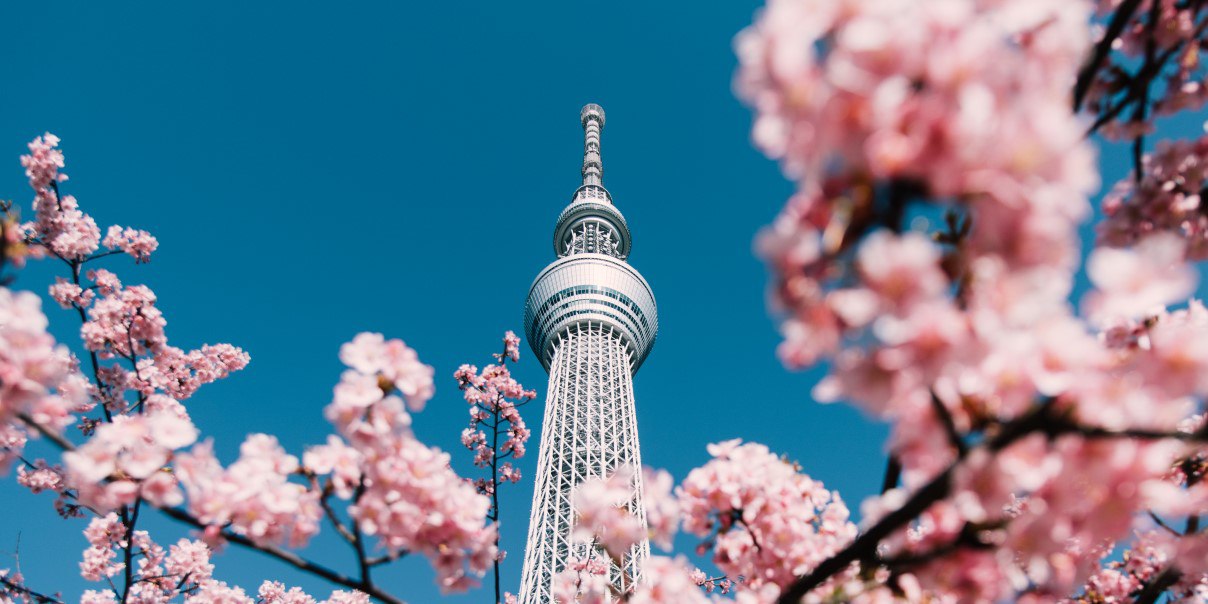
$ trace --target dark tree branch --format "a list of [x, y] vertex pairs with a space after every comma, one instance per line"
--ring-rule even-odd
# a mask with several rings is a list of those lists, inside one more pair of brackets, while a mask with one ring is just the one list
[[1103, 37], [1095, 46], [1089, 59], [1079, 72], [1073, 94], [1073, 109], [1076, 113], [1081, 107], [1097, 74], [1111, 52], [1113, 43], [1122, 33], [1127, 23], [1140, 5], [1140, 0], [1127, 0], [1114, 12]]
[[1181, 577], [1181, 573], [1173, 567], [1168, 567], [1149, 581], [1134, 600], [1135, 604], [1154, 604], [1164, 591], [1175, 583]]
[[901, 463], [895, 454], [890, 453], [888, 457], [885, 474], [883, 480], [880, 492], [883, 494], [897, 486], [899, 482], [902, 469]]
[[[388, 604], [405, 604], [402, 600], [382, 591], [375, 586], [369, 585], [299, 556], [295, 553], [270, 544], [259, 544], [244, 536], [225, 529], [221, 535], [226, 540], [244, 547], [260, 552], [306, 572], [337, 584], [361, 591], [374, 598]], [[177, 508], [163, 507], [158, 509], [171, 518], [198, 529], [204, 530], [209, 526], [201, 522], [185, 511]]]

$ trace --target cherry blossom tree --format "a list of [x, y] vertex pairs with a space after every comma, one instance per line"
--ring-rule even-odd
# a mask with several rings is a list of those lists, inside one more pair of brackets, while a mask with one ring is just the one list
[[[505, 480], [518, 480], [518, 473], [496, 461], [521, 454], [529, 433], [507, 396], [529, 399], [536, 395], [509, 378], [502, 362], [519, 360], [518, 338], [508, 332], [499, 367], [488, 367], [483, 376], [458, 374], [461, 387], [483, 393], [478, 405], [497, 414], [493, 429], [508, 424], [508, 442], [486, 449], [493, 472], [491, 483], [472, 484], [453, 473], [447, 454], [419, 442], [411, 428], [412, 418], [434, 394], [433, 371], [403, 341], [372, 333], [360, 333], [338, 351], [345, 368], [324, 413], [335, 429], [324, 444], [308, 448], [300, 457], [287, 452], [271, 434], [249, 434], [234, 462], [224, 468], [188, 416], [187, 401], [200, 387], [246, 367], [250, 356], [230, 344], [205, 345], [189, 352], [167, 344], [166, 322], [149, 287], [123, 284], [115, 273], [99, 266], [101, 258], [123, 253], [148, 263], [158, 241], [145, 231], [115, 226], [102, 238], [95, 222], [61, 186], [67, 179], [58, 139], [50, 134], [35, 139], [21, 160], [34, 192], [34, 220], [20, 225], [11, 206], [6, 205], [0, 261], [9, 272], [39, 257], [60, 261], [68, 274], [49, 287], [50, 299], [79, 315], [85, 363], [49, 335], [38, 295], [3, 288], [0, 297], [0, 464], [16, 467], [17, 482], [35, 492], [55, 493], [55, 507], [64, 518], [88, 517], [80, 576], [101, 585], [83, 595], [84, 602], [315, 602], [300, 590], [267, 580], [253, 596], [214, 577], [212, 551], [226, 542], [252, 549], [349, 590], [333, 592], [327, 603], [402, 602], [375, 585], [371, 570], [413, 552], [430, 558], [443, 591], [460, 591], [472, 586], [497, 559], [497, 503], [491, 503], [497, 468]], [[326, 523], [350, 544], [357, 570], [347, 574], [310, 561], [297, 553]], [[151, 508], [196, 530], [194, 537], [164, 548], [137, 524]], [[7, 601], [60, 602], [60, 598], [26, 585], [19, 573], [0, 572], [0, 597]], [[25, 457], [25, 443], [30, 439], [45, 439], [62, 450], [61, 464]], [[475, 414], [475, 425], [490, 413]]]
[[[480, 372], [474, 365], [463, 365], [453, 374], [469, 406], [470, 424], [462, 433], [462, 443], [469, 450], [474, 452], [474, 466], [489, 470], [489, 476], [473, 481], [479, 493], [488, 496], [491, 502], [488, 520], [498, 522], [500, 518], [498, 489], [502, 484], [519, 482], [521, 474], [509, 460], [523, 458], [530, 433], [519, 413], [519, 408], [536, 397], [536, 391], [526, 389], [511, 376], [506, 362], [518, 362], [520, 338], [508, 330], [503, 339], [503, 351], [493, 355], [498, 365], [488, 365]], [[506, 552], [498, 551], [493, 566], [495, 601], [502, 602], [499, 562]], [[495, 545], [498, 549], [499, 539], [496, 533]], [[486, 429], [491, 430], [488, 438]]]
[[[779, 355], [789, 369], [824, 364], [828, 375], [800, 399], [852, 404], [890, 425], [883, 491], [860, 504], [857, 524], [843, 499], [796, 464], [755, 442], [716, 442], [704, 462], [677, 485], [668, 473], [630, 467], [579, 487], [575, 537], [593, 543], [587, 558], [569, 561], [552, 589], [558, 602], [962, 602], [966, 601], [1109, 602], [1203, 601], [1208, 598], [1208, 481], [1208, 308], [1195, 299], [1196, 263], [1207, 258], [1208, 139], [1153, 141], [1156, 119], [1204, 107], [1208, 2], [1192, 0], [771, 0], [737, 39], [737, 93], [754, 111], [753, 140], [797, 186], [778, 217], [756, 239], [773, 277], [772, 301], [782, 334]], [[403, 341], [363, 332], [338, 351], [345, 366], [325, 415], [335, 430], [326, 442], [292, 456], [270, 434], [252, 434], [225, 468], [189, 418], [186, 401], [198, 388], [245, 368], [249, 355], [227, 343], [186, 350], [168, 344], [165, 320], [147, 286], [125, 284], [101, 260], [122, 253], [148, 263], [158, 244], [147, 232], [116, 225], [103, 232], [65, 188], [60, 140], [49, 134], [34, 140], [21, 160], [34, 192], [33, 220], [21, 224], [6, 203], [0, 236], [0, 461], [26, 489], [50, 493], [64, 518], [87, 518], [80, 574], [99, 585], [82, 596], [85, 602], [314, 602], [300, 590], [267, 580], [253, 596], [216, 578], [211, 556], [220, 543], [246, 547], [329, 581], [337, 588], [327, 602], [403, 601], [374, 584], [372, 570], [412, 552], [429, 558], [443, 590], [466, 590], [493, 566], [495, 602], [504, 601], [498, 569], [498, 487], [520, 479], [510, 459], [523, 456], [529, 433], [517, 410], [536, 395], [513, 380], [506, 364], [519, 360], [519, 340], [509, 331], [493, 366], [463, 366], [453, 375], [471, 411], [462, 439], [484, 477], [463, 480], [450, 469], [448, 455], [417, 440], [410, 423], [434, 393], [433, 373]], [[65, 270], [48, 295], [81, 319], [81, 356], [49, 335], [38, 295], [9, 288], [26, 261], [60, 262]], [[1084, 259], [1078, 228], [1096, 216], [1089, 199], [1099, 186], [1095, 140], [1129, 143], [1134, 165], [1104, 197], [1092, 251]], [[683, 555], [653, 556], [624, 593], [607, 580], [609, 566], [644, 537], [668, 551], [679, 531], [698, 543], [695, 562]], [[309, 561], [295, 551], [327, 524], [348, 542], [356, 568], [347, 574]], [[164, 548], [137, 522], [153, 510], [190, 526], [196, 533]], [[60, 602], [13, 571], [1, 571], [0, 599]], [[627, 485], [640, 470], [645, 473], [646, 527], [623, 508]], [[29, 459], [24, 448], [29, 439], [44, 439], [63, 451], [59, 460]], [[1093, 286], [1079, 301], [1071, 299], [1080, 270]]]

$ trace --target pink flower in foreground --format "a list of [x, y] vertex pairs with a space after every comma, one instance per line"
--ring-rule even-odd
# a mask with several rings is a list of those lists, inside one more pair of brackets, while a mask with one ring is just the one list
[[172, 346], [164, 345], [157, 348], [151, 357], [138, 360], [138, 374], [130, 385], [146, 394], [158, 389], [177, 399], [186, 399], [193, 395], [200, 386], [228, 377], [230, 373], [245, 368], [250, 361], [250, 356], [240, 348], [227, 344], [205, 345], [200, 349], [186, 352]]
[[643, 501], [651, 540], [665, 550], [670, 550], [680, 523], [680, 508], [678, 500], [673, 493], [674, 482], [670, 474], [664, 470], [655, 471], [649, 468], [643, 468]]
[[356, 591], [350, 592], [339, 590], [333, 591], [330, 597], [320, 603], [297, 587], [287, 589], [281, 582], [266, 581], [259, 587], [257, 604], [369, 604], [370, 600], [366, 594]]
[[587, 559], [569, 559], [566, 569], [551, 579], [551, 596], [554, 604], [606, 604], [610, 602], [609, 563], [593, 552]]
[[61, 466], [49, 466], [43, 459], [37, 459], [32, 470], [23, 465], [17, 468], [17, 483], [29, 489], [35, 494], [45, 491], [60, 492], [65, 488], [64, 472]]
[[468, 574], [482, 575], [494, 560], [496, 527], [484, 525], [490, 502], [449, 468], [449, 456], [437, 449], [426, 446], [409, 434], [383, 438], [376, 444], [360, 449], [365, 458], [365, 492], [349, 511], [367, 535], [376, 536], [386, 551], [395, 553], [409, 551], [423, 554], [432, 559], [442, 590], [459, 592], [473, 584]]
[[594, 539], [613, 557], [619, 559], [629, 554], [632, 547], [646, 537], [645, 521], [633, 509], [636, 492], [634, 482], [636, 478], [632, 468], [624, 467], [605, 479], [597, 478], [586, 480], [577, 487], [573, 495], [573, 503], [577, 516], [573, 536], [577, 540], [590, 542]]
[[633, 604], [707, 604], [713, 601], [705, 595], [693, 578], [690, 569], [684, 561], [658, 556], [652, 556], [645, 563], [642, 570], [642, 581], [637, 585], [627, 601]]
[[97, 353], [103, 359], [118, 357], [131, 358], [157, 350], [166, 344], [164, 330], [166, 321], [155, 304], [157, 299], [154, 293], [146, 286], [136, 285], [114, 291], [99, 298], [88, 312], [89, 319], [81, 328], [81, 336], [87, 349]]
[[789, 175], [819, 182], [829, 173], [920, 182], [932, 194], [945, 197], [987, 191], [1017, 199], [1027, 190], [1054, 185], [1081, 191], [1094, 172], [1090, 147], [1082, 140], [1084, 127], [1069, 111], [1069, 89], [1090, 43], [1089, 2], [1034, 3], [924, 0], [912, 3], [865, 0], [831, 4], [796, 0], [772, 0], [735, 42], [740, 68], [736, 78], [738, 93], [757, 113], [752, 137], [767, 154], [782, 160]]
[[481, 576], [496, 558], [496, 527], [485, 525], [490, 501], [451, 470], [448, 455], [417, 440], [411, 429], [411, 417], [406, 407], [416, 410], [432, 395], [432, 368], [420, 363], [416, 354], [399, 340], [386, 340], [377, 334], [361, 334], [341, 349], [341, 360], [351, 368], [343, 373], [325, 413], [345, 441], [332, 437], [326, 446], [312, 448], [304, 459], [307, 468], [319, 474], [332, 473], [333, 488], [346, 493], [355, 480], [364, 490], [348, 512], [366, 535], [374, 536], [389, 555], [415, 551], [432, 559], [438, 583], [444, 591], [462, 591], [474, 583], [472, 576]]
[[15, 419], [23, 413], [48, 429], [59, 431], [76, 421], [76, 414], [91, 408], [90, 387], [78, 370], [75, 362], [66, 348], [56, 344], [54, 338], [46, 332], [47, 321], [41, 310], [41, 300], [29, 292], [14, 292], [0, 287], [0, 471], [5, 471], [10, 461], [19, 455], [25, 443], [25, 425]]
[[1098, 248], [1088, 257], [1087, 270], [1096, 290], [1086, 296], [1085, 304], [1089, 315], [1101, 321], [1134, 318], [1157, 312], [1167, 305], [1185, 299], [1195, 288], [1195, 272], [1183, 263], [1183, 242], [1173, 235], [1164, 233], [1150, 236], [1139, 242], [1133, 250], [1108, 248]]

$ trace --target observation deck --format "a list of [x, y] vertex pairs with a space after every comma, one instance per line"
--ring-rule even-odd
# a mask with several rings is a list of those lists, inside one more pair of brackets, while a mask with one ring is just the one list
[[657, 336], [657, 309], [652, 289], [640, 273], [626, 262], [631, 249], [631, 235], [625, 218], [612, 202], [612, 197], [602, 184], [602, 163], [600, 151], [600, 133], [604, 124], [604, 111], [598, 105], [590, 104], [583, 108], [581, 119], [585, 134], [582, 184], [559, 216], [554, 230], [553, 245], [558, 258], [541, 272], [531, 286], [525, 307], [524, 321], [527, 340], [547, 371], [560, 336], [575, 325], [592, 324], [606, 326], [624, 343], [628, 352], [631, 372], [636, 372], [648, 355]]

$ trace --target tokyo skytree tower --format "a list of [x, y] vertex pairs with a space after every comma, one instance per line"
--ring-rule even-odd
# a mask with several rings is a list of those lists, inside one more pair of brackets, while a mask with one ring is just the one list
[[[601, 182], [600, 133], [606, 120], [602, 107], [591, 103], [583, 108], [580, 116], [585, 135], [582, 183], [557, 220], [552, 243], [558, 258], [540, 273], [531, 287], [525, 306], [526, 338], [550, 375], [519, 600], [521, 604], [551, 603], [551, 580], [573, 560], [589, 558], [593, 545], [572, 536], [575, 513], [572, 499], [574, 489], [586, 479], [609, 476], [625, 465], [635, 470], [627, 508], [646, 525], [642, 496], [641, 464], [631, 377], [651, 351], [657, 332], [657, 312], [652, 290], [643, 277], [625, 261], [632, 245], [628, 226]], [[628, 587], [649, 554], [649, 543], [642, 539], [622, 562], [623, 568], [612, 565], [609, 578], [620, 590]]]

